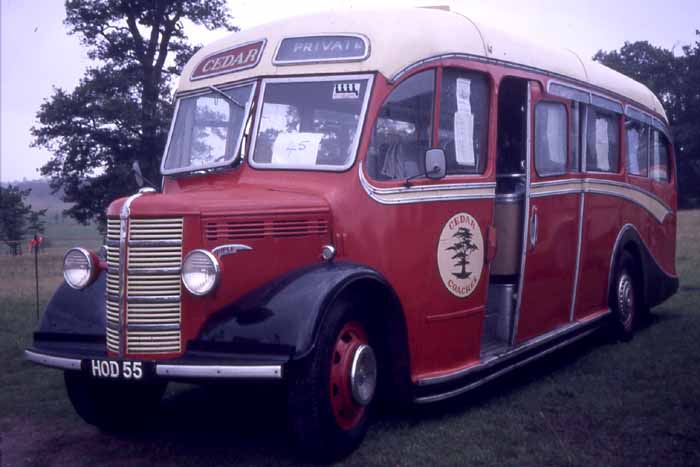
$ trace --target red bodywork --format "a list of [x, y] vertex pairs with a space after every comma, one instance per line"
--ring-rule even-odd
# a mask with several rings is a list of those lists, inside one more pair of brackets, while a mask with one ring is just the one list
[[[347, 260], [374, 268], [388, 280], [401, 302], [407, 329], [412, 380], [443, 375], [478, 363], [489, 276], [486, 262], [477, 289], [466, 298], [457, 298], [443, 285], [436, 261], [436, 248], [444, 222], [456, 213], [466, 211], [478, 221], [484, 239], [494, 239], [488, 231], [494, 216], [494, 199], [424, 202], [395, 205], [381, 204], [371, 198], [361, 184], [359, 173], [368, 148], [375, 117], [382, 103], [396, 84], [376, 75], [356, 161], [350, 169], [342, 173], [254, 169], [246, 161], [237, 168], [216, 173], [165, 178], [163, 194], [144, 196], [131, 205], [131, 217], [185, 216], [183, 255], [195, 248], [208, 248], [241, 241], [255, 249], [222, 258], [222, 283], [212, 295], [198, 298], [182, 290], [183, 351], [188, 340], [197, 336], [206, 320], [217, 310], [285, 272], [320, 261], [321, 246], [332, 243], [337, 249], [337, 261]], [[618, 174], [569, 173], [552, 179], [602, 178], [629, 183], [655, 194], [674, 211], [660, 224], [646, 209], [623, 198], [586, 193], [578, 287], [574, 312], [576, 321], [608, 308], [608, 282], [613, 245], [623, 224], [634, 224], [658, 264], [670, 275], [675, 275], [676, 192], [673, 177], [669, 184], [640, 180], [625, 174], [624, 125], [620, 116], [621, 170]], [[576, 258], [580, 193], [532, 199], [530, 209], [536, 209], [539, 217], [539, 240], [535, 249], [528, 249], [521, 309], [515, 342], [523, 342], [569, 322]], [[426, 185], [495, 182], [498, 98], [495, 92], [504, 76], [517, 76], [539, 84], [532, 91], [532, 106], [542, 98], [568, 102], [546, 95], [547, 76], [458, 58], [428, 63], [410, 73], [438, 66], [438, 80], [443, 66], [461, 67], [484, 72], [491, 77], [487, 167], [483, 175], [449, 176], [440, 180], [418, 180], [415, 184]], [[123, 199], [111, 204], [107, 216], [117, 218]], [[401, 187], [403, 182], [371, 182], [378, 187]], [[541, 180], [531, 165], [532, 183]], [[293, 228], [302, 228], [303, 235], [293, 235]], [[161, 355], [155, 358], [168, 358], [176, 355]], [[128, 355], [133, 358], [154, 356]]]

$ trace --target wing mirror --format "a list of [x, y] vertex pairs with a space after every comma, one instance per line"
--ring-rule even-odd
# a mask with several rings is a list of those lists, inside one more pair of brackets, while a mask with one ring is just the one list
[[425, 158], [426, 176], [431, 179], [440, 179], [446, 176], [446, 157], [443, 149], [428, 149], [425, 154]]
[[132, 169], [136, 182], [139, 187], [143, 187], [145, 182], [142, 171], [140, 165], [138, 161], [134, 161], [132, 165]]

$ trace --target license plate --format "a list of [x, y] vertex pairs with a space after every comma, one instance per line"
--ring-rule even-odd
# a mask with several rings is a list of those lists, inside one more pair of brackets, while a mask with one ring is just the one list
[[140, 381], [151, 377], [152, 368], [149, 362], [96, 359], [84, 360], [83, 366], [85, 371], [94, 378], [109, 379], [131, 380]]

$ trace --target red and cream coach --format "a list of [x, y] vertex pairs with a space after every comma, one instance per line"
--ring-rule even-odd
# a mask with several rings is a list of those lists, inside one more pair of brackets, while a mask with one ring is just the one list
[[363, 438], [373, 403], [379, 398], [426, 403], [453, 397], [586, 335], [607, 322], [628, 338], [640, 313], [670, 297], [679, 287], [675, 270], [676, 194], [674, 154], [666, 116], [658, 99], [643, 85], [567, 50], [546, 48], [518, 39], [453, 11], [417, 9], [320, 13], [235, 33], [200, 50], [186, 65], [176, 93], [176, 111], [162, 163], [163, 185], [159, 193], [149, 187], [109, 205], [105, 261], [78, 247], [65, 256], [65, 282], [50, 301], [27, 359], [64, 370], [68, 396], [86, 422], [105, 428], [129, 426], [156, 406], [168, 380], [280, 380], [288, 387], [289, 414], [296, 442], [308, 455], [328, 459], [350, 452]]

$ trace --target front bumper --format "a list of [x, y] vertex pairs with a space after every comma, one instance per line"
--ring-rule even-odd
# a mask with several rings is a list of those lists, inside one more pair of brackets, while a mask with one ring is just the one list
[[[218, 358], [199, 355], [191, 356], [186, 355], [180, 358], [166, 361], [155, 361], [155, 376], [165, 379], [189, 380], [281, 380], [283, 376], [283, 363], [279, 361], [251, 361], [248, 356], [244, 362], [237, 362], [235, 358]], [[79, 355], [66, 349], [60, 350], [50, 350], [31, 348], [25, 350], [25, 357], [28, 361], [45, 366], [65, 370], [81, 370], [83, 360], [93, 358], [108, 359], [106, 352], [92, 351], [82, 351]]]

